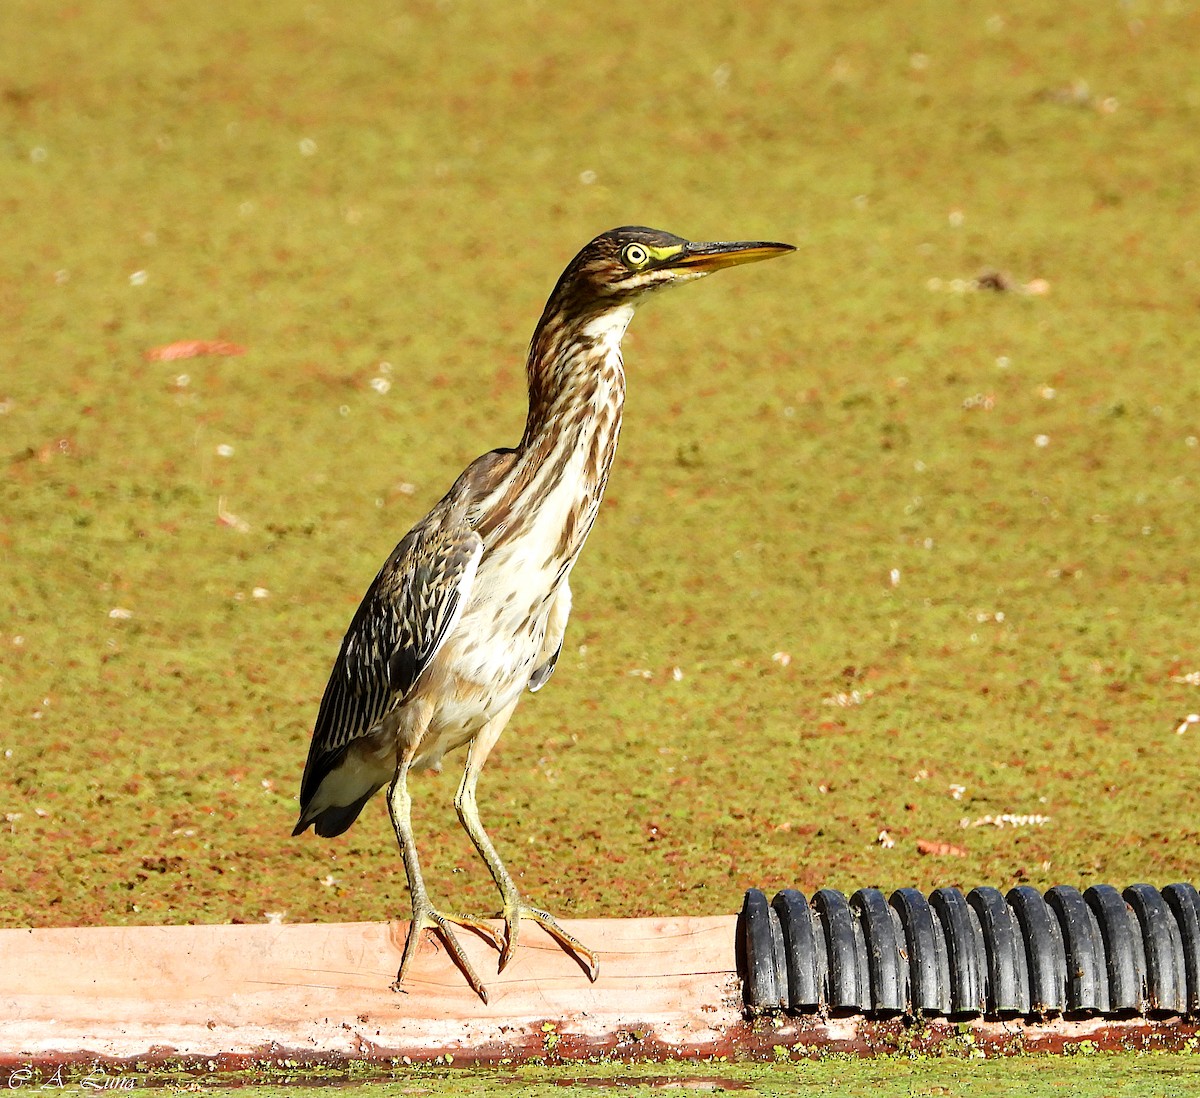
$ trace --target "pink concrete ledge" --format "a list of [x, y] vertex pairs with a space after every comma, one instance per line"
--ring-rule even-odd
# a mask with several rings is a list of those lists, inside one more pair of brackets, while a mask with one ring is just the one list
[[740, 987], [734, 971], [734, 916], [672, 919], [578, 920], [563, 924], [600, 955], [600, 977], [593, 985], [579, 966], [536, 926], [523, 927], [519, 948], [504, 974], [496, 974], [496, 952], [469, 931], [459, 936], [490, 992], [487, 1005], [471, 992], [443, 949], [428, 933], [402, 993], [391, 991], [407, 924], [216, 925], [0, 930], [0, 1065], [105, 1061], [149, 1063], [295, 1059], [298, 1063], [403, 1057], [473, 1062], [652, 1044], [659, 1055], [696, 1055], [728, 1045], [728, 1028], [741, 1026]]
[[600, 955], [600, 979], [591, 985], [577, 963], [536, 927], [525, 927], [516, 956], [503, 975], [495, 974], [496, 953], [468, 932], [460, 938], [489, 989], [488, 1005], [473, 995], [439, 943], [427, 935], [403, 994], [391, 991], [407, 924], [224, 925], [0, 930], [0, 1080], [67, 1065], [233, 1071], [266, 1062], [287, 1068], [365, 1061], [385, 1066], [401, 1062], [483, 1063], [605, 1055], [625, 1059], [697, 1058], [707, 1056], [803, 1056], [826, 1050], [872, 1054], [901, 1049], [976, 1055], [1035, 1050], [1056, 1051], [1086, 1042], [1096, 1048], [1184, 1048], [1197, 1038], [1196, 1022], [1182, 1019], [953, 1021], [811, 1017], [746, 1020], [735, 970], [735, 916], [571, 921], [563, 925]]

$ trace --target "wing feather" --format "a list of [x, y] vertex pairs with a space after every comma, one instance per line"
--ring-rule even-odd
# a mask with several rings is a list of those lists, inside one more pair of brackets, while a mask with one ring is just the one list
[[441, 507], [406, 535], [395, 549], [369, 587], [347, 631], [330, 676], [317, 717], [301, 790], [301, 804], [307, 803], [323, 777], [352, 741], [369, 734], [392, 708], [404, 701], [456, 626], [469, 599], [483, 547], [482, 538], [467, 524], [459, 508]]
[[566, 626], [572, 608], [572, 594], [569, 584], [564, 581], [557, 591], [548, 617], [542, 652], [538, 663], [530, 678], [528, 685], [529, 692], [536, 692], [542, 688], [553, 672], [562, 650]]

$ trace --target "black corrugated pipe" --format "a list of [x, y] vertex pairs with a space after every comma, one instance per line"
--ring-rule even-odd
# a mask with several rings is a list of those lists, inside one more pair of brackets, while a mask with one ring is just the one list
[[1094, 885], [1082, 892], [1061, 884], [1042, 894], [1027, 885], [1013, 888], [1006, 895], [993, 888], [937, 888], [927, 897], [915, 888], [898, 888], [889, 898], [877, 889], [861, 888], [848, 899], [841, 892], [822, 888], [809, 899], [793, 889], [780, 891], [771, 902], [757, 889], [748, 890], [738, 924], [737, 950], [745, 1004], [750, 1013], [861, 1014], [874, 1018], [927, 1015], [954, 1018], [1200, 1016], [1200, 894], [1191, 884], [1174, 884], [1160, 890], [1137, 883], [1120, 892], [1110, 885]]

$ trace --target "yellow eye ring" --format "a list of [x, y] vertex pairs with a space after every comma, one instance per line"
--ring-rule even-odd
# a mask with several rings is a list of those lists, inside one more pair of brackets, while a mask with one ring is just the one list
[[624, 264], [632, 269], [639, 269], [649, 261], [649, 253], [642, 245], [635, 243], [630, 243], [622, 250], [621, 257]]

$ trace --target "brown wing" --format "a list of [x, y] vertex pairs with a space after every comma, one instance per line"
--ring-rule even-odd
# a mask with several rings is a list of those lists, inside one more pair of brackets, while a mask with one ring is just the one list
[[301, 811], [350, 742], [371, 732], [387, 712], [404, 700], [454, 628], [468, 599], [483, 548], [482, 539], [467, 525], [460, 509], [445, 506], [445, 501], [399, 543], [367, 591], [349, 627], [331, 673], [317, 717], [301, 788]]

